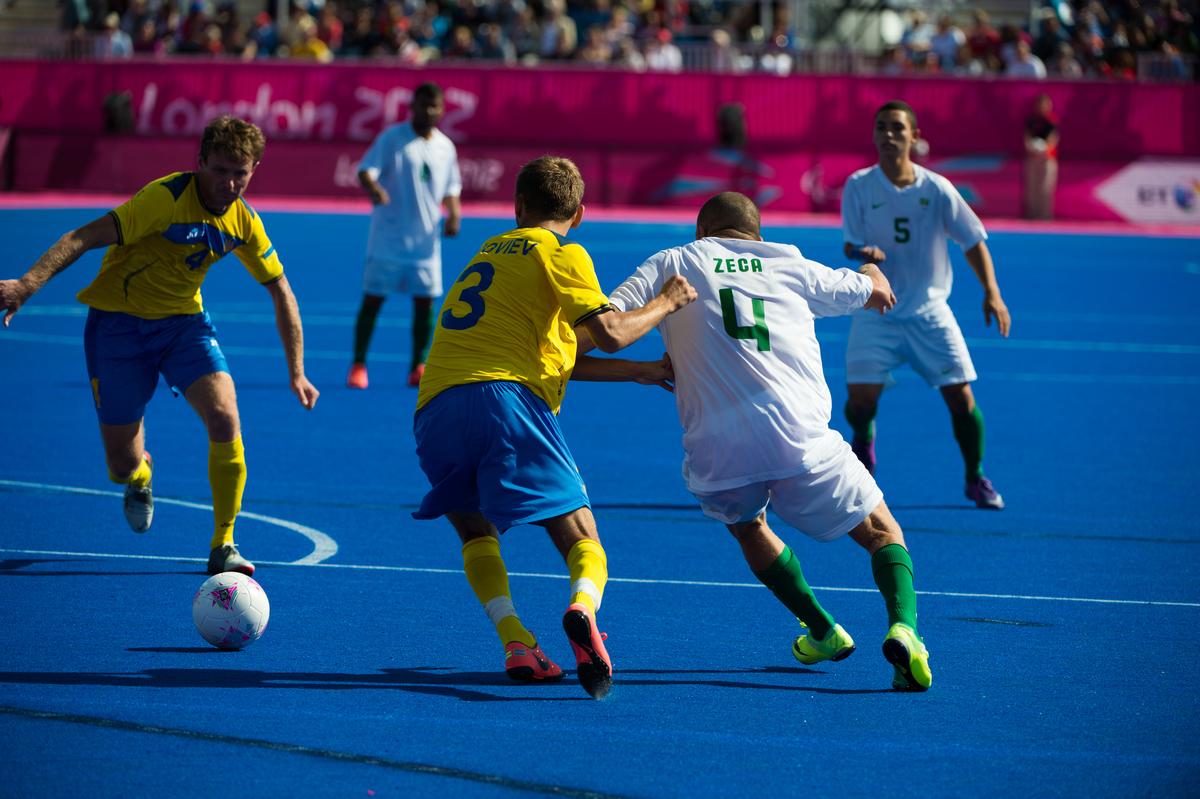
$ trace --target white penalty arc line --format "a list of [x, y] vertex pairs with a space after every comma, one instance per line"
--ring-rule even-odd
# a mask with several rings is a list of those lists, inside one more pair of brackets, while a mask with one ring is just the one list
[[[239, 518], [251, 519], [291, 530], [309, 539], [313, 546], [313, 551], [303, 558], [286, 564], [305, 566], [317, 565], [334, 556], [338, 550], [337, 542], [328, 535], [316, 529], [284, 519], [242, 510], [239, 514]], [[123, 492], [107, 491], [87, 488], [0, 479], [0, 486], [9, 486], [39, 490], [47, 490], [89, 495], [123, 497]], [[211, 512], [213, 506], [183, 500], [154, 496], [155, 503], [168, 504]], [[125, 557], [155, 557], [153, 556], [121, 556]], [[168, 558], [173, 561], [181, 558]]]
[[[919, 590], [915, 592], [921, 596], [1056, 602], [1115, 605], [1200, 608], [1200, 602], [1190, 602], [1155, 600], [1132, 600], [1080, 597]], [[255, 560], [258, 565], [281, 566], [309, 566], [321, 568], [373, 571], [462, 575], [461, 568], [411, 567], [384, 565], [348, 564], [298, 561], [290, 562]], [[131, 555], [108, 553], [0, 548], [0, 553], [70, 557], [137, 559], [179, 562], [204, 562], [203, 558], [148, 555]], [[705, 587], [763, 589], [762, 583], [611, 577], [607, 582], [616, 583]], [[878, 589], [829, 586], [811, 586], [817, 591], [876, 594]], [[566, 575], [545, 573], [509, 572], [510, 577], [561, 580], [569, 579]]]

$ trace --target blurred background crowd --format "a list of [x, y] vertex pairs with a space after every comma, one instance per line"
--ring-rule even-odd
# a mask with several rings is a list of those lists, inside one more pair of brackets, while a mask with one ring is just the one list
[[[1114, 80], [1195, 80], [1199, 36], [1197, 0], [1075, 0], [933, 4], [722, 0], [102, 0], [58, 0], [59, 26], [72, 42], [67, 57], [121, 58], [176, 55], [256, 59], [381, 59], [409, 66], [441, 61], [574, 64], [635, 70], [793, 73], [799, 70]], [[0, 0], [8, 10], [45, 0]]]

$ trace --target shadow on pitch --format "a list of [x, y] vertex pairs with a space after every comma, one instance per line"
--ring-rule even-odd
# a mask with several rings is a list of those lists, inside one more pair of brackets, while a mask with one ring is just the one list
[[[747, 682], [738, 680], [706, 678], [702, 675], [776, 675], [789, 676], [826, 675], [825, 671], [795, 667], [767, 666], [742, 670], [724, 669], [703, 670], [653, 669], [627, 669], [618, 671], [615, 677], [616, 688], [622, 685], [658, 686], [669, 685], [708, 686], [726, 688], [846, 695], [863, 694], [894, 693], [890, 688], [869, 689], [833, 688], [808, 685]], [[679, 675], [697, 675], [691, 679], [669, 679]], [[628, 675], [648, 675], [649, 679], [630, 679]], [[655, 679], [654, 675], [662, 675], [665, 679]]]
[[0, 560], [0, 576], [34, 577], [93, 576], [109, 577], [114, 576], [153, 576], [162, 575], [201, 574], [205, 573], [204, 568], [196, 571], [189, 567], [168, 571], [124, 571], [68, 570], [56, 569], [52, 570], [40, 569], [29, 570], [29, 567], [60, 563], [81, 564], [80, 559], [41, 559], [23, 558]]
[[[499, 672], [460, 672], [441, 667], [418, 667], [403, 669], [385, 669], [375, 673], [355, 674], [324, 672], [272, 672], [236, 669], [221, 669], [209, 665], [196, 669], [175, 668], [151, 669], [128, 673], [48, 672], [0, 672], [0, 683], [37, 685], [130, 687], [137, 688], [306, 689], [331, 690], [399, 690], [472, 702], [500, 702], [542, 700], [589, 700], [579, 694], [578, 684], [570, 677], [557, 684], [520, 686]], [[153, 647], [128, 650], [196, 654], [220, 654], [231, 658], [238, 653], [200, 647]], [[529, 692], [521, 695], [506, 695], [485, 691], [490, 687], [520, 687]], [[548, 691], [554, 686], [560, 686], [565, 689], [536, 697], [532, 692]]]
[[[397, 668], [362, 674], [323, 672], [276, 672], [216, 668], [209, 665], [203, 668], [178, 668], [148, 669], [136, 672], [0, 672], [0, 684], [127, 687], [134, 688], [307, 689], [327, 690], [398, 690], [471, 702], [592, 701], [579, 694], [579, 687], [570, 672], [561, 682], [545, 684], [518, 684], [499, 672], [469, 672], [440, 667]], [[764, 667], [744, 670], [624, 670], [616, 674], [616, 686], [653, 686], [680, 685], [812, 693], [845, 694], [891, 693], [881, 689], [839, 689], [790, 684], [772, 684], [735, 679], [715, 679], [708, 675], [821, 675], [820, 671], [786, 667]], [[237, 652], [226, 652], [206, 647], [145, 647], [127, 651], [236, 656]], [[496, 693], [488, 689], [517, 688], [518, 694]]]

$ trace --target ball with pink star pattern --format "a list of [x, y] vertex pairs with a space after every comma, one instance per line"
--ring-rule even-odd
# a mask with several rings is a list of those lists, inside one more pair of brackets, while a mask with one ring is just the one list
[[209, 643], [221, 649], [231, 650], [242, 649], [260, 638], [266, 628], [270, 613], [269, 601], [260, 584], [250, 577], [236, 572], [225, 572], [208, 578], [195, 593], [192, 604], [193, 620], [201, 636]]

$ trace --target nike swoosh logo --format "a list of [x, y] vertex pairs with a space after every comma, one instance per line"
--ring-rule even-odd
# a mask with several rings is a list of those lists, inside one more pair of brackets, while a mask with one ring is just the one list
[[881, 202], [879, 203], [875, 203], [871, 206], [873, 210], [879, 208], [885, 204]]

